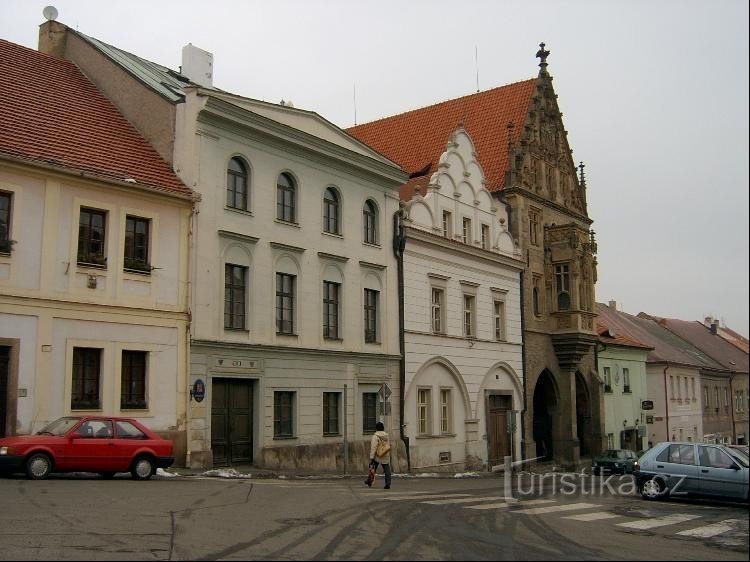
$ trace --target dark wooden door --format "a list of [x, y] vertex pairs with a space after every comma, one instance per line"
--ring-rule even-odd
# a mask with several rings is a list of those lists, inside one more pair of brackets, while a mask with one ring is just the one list
[[229, 466], [233, 464], [250, 464], [253, 460], [252, 454], [253, 446], [252, 435], [253, 413], [252, 406], [253, 402], [252, 381], [221, 379], [213, 379], [211, 392], [212, 400], [211, 428], [213, 461], [216, 466]]
[[490, 468], [504, 463], [505, 456], [511, 456], [511, 436], [508, 432], [508, 425], [507, 412], [512, 409], [512, 400], [511, 396], [491, 395], [488, 398], [488, 459]]
[[6, 346], [0, 346], [0, 437], [6, 436], [6, 421], [8, 409], [8, 386], [10, 363], [10, 352], [11, 348]]

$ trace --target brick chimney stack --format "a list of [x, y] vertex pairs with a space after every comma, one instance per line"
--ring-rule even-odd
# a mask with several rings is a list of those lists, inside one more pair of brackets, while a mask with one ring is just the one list
[[608, 306], [614, 310], [617, 310], [617, 301], [613, 300], [609, 300], [608, 305]]

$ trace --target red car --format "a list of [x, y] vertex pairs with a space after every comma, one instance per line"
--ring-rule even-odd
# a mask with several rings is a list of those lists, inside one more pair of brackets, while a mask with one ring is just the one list
[[31, 479], [43, 479], [53, 472], [93, 472], [101, 474], [105, 478], [111, 478], [118, 472], [130, 472], [135, 480], [149, 479], [160, 468], [169, 467], [174, 461], [172, 442], [160, 437], [137, 421], [130, 418], [99, 416], [78, 417], [70, 416], [57, 419], [34, 435], [8, 437], [0, 439], [0, 475], [23, 471]]

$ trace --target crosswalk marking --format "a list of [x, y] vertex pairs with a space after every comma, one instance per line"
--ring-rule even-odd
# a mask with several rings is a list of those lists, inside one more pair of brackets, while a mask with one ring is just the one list
[[616, 524], [620, 527], [641, 530], [646, 530], [676, 524], [702, 517], [698, 515], [682, 514], [675, 514], [661, 517]]
[[567, 516], [563, 517], [563, 519], [567, 519], [586, 522], [592, 521], [609, 519], [621, 517], [618, 515], [607, 512], [591, 512], [593, 513], [577, 514], [579, 515]]
[[575, 503], [573, 504], [569, 504], [554, 506], [535, 508], [517, 510], [513, 513], [527, 514], [532, 515], [566, 511], [572, 511], [600, 507], [599, 505], [586, 503]]
[[451, 499], [435, 500], [422, 502], [423, 503], [433, 505], [462, 504], [463, 503], [481, 502], [494, 501], [505, 500], [508, 498], [496, 496], [494, 497], [486, 497], [482, 498], [476, 497], [465, 498]]
[[378, 499], [390, 500], [388, 501], [411, 500], [434, 499], [440, 499], [454, 497], [465, 497], [470, 495], [468, 494], [434, 494], [430, 495], [426, 495], [418, 496], [412, 495], [390, 496], [384, 496]]
[[487, 505], [465, 506], [464, 509], [485, 510], [498, 509], [502, 509], [508, 507], [512, 505], [530, 505], [539, 504], [554, 503], [556, 500], [543, 500], [531, 500], [520, 502], [509, 502], [495, 503]]
[[678, 532], [677, 535], [701, 538], [709, 538], [734, 529], [734, 525], [741, 521], [738, 519], [729, 519], [717, 523]]

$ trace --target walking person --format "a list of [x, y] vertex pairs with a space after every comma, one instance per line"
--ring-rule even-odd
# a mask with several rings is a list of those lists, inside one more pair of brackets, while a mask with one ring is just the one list
[[378, 465], [382, 465], [385, 478], [385, 484], [384, 489], [390, 489], [391, 485], [390, 452], [391, 448], [388, 435], [384, 430], [384, 425], [381, 421], [376, 423], [376, 431], [371, 438], [370, 457], [370, 461], [368, 473], [368, 477], [364, 482], [367, 486], [371, 487], [375, 477]]

